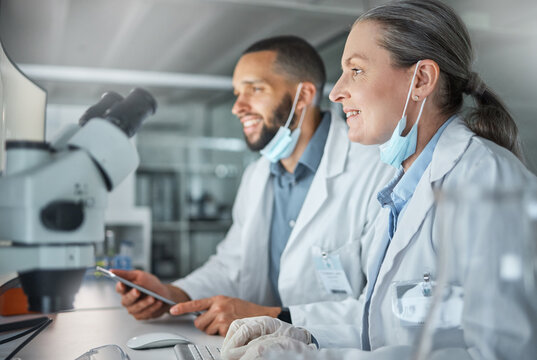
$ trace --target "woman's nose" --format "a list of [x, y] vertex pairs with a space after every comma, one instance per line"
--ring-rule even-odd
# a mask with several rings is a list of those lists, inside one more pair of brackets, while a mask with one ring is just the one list
[[329, 99], [333, 102], [340, 102], [344, 99], [349, 97], [349, 93], [348, 92], [345, 88], [343, 78], [343, 74], [338, 80], [331, 91], [329, 95]]

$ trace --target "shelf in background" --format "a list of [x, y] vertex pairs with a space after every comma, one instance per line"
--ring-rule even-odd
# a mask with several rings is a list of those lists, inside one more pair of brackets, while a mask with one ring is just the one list
[[151, 213], [148, 207], [113, 208], [107, 209], [105, 216], [106, 227], [113, 230], [118, 241], [126, 240], [133, 243], [132, 264], [135, 268], [140, 268], [149, 272], [151, 268]]
[[231, 219], [227, 220], [204, 220], [199, 219], [195, 220], [191, 220], [156, 222], [153, 223], [153, 231], [179, 231], [202, 232], [225, 232], [228, 230], [232, 223]]

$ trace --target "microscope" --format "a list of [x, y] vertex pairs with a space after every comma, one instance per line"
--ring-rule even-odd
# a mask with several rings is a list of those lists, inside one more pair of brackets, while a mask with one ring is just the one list
[[[0, 44], [0, 62], [2, 73], [0, 92], [3, 108], [0, 129], [6, 137], [5, 169], [0, 175], [0, 274], [17, 273], [22, 288], [27, 296], [30, 311], [49, 313], [72, 309], [75, 294], [79, 288], [87, 268], [95, 265], [94, 248], [96, 243], [103, 241], [108, 192], [112, 190], [137, 168], [139, 161], [136, 149], [130, 140], [145, 118], [156, 111], [156, 100], [144, 89], [135, 89], [125, 98], [114, 92], [105, 93], [99, 102], [87, 110], [80, 119], [79, 123], [66, 128], [57, 139], [49, 143], [16, 135], [13, 130], [27, 122], [24, 130], [44, 129], [44, 105], [31, 115], [39, 119], [32, 126], [27, 111], [31, 106], [19, 97], [29, 97], [30, 91], [18, 91], [23, 88], [36, 90], [9, 59]], [[6, 68], [11, 75], [4, 76]]]

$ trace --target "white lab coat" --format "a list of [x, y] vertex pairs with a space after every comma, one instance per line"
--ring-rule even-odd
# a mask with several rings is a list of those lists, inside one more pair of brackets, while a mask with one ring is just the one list
[[[398, 220], [398, 226], [379, 271], [376, 286], [371, 298], [369, 317], [369, 338], [372, 351], [326, 349], [317, 353], [315, 359], [403, 359], [411, 353], [410, 346], [422, 327], [404, 327], [392, 313], [393, 293], [389, 286], [396, 281], [410, 281], [422, 279], [425, 272], [430, 272], [434, 280], [436, 276], [436, 252], [438, 248], [438, 239], [432, 237], [443, 219], [436, 219], [434, 189], [461, 189], [472, 187], [489, 188], [526, 186], [536, 183], [536, 179], [512, 153], [488, 140], [478, 137], [468, 129], [460, 118], [456, 118], [443, 132], [435, 149], [432, 160], [418, 184], [404, 212]], [[443, 350], [436, 351], [434, 359], [482, 359], [483, 347], [493, 348], [498, 359], [537, 359], [537, 319], [531, 318], [524, 312], [528, 299], [506, 299], [501, 296], [494, 300], [496, 308], [505, 312], [505, 321], [500, 328], [495, 329], [500, 336], [487, 344], [481, 343], [479, 334], [487, 328], [481, 321], [484, 309], [482, 296], [484, 287], [494, 286], [495, 281], [490, 277], [497, 276], [490, 269], [474, 268], [471, 259], [466, 257], [472, 244], [459, 243], [454, 246], [460, 253], [461, 268], [458, 279], [464, 291], [464, 308], [461, 322], [462, 328], [450, 330], [441, 338]], [[322, 347], [349, 347], [348, 336], [355, 336], [355, 347], [361, 347], [361, 319], [357, 319], [356, 326], [342, 328], [335, 322], [329, 326], [308, 327]], [[374, 273], [372, 257], [381, 251], [378, 246], [387, 229], [389, 209], [382, 209], [375, 225], [376, 232], [368, 259], [365, 264], [368, 282]], [[361, 308], [364, 304], [363, 293], [359, 302]], [[312, 354], [308, 354], [307, 359], [312, 358]]]
[[[357, 299], [365, 283], [360, 258], [372, 237], [373, 223], [380, 208], [375, 194], [393, 175], [393, 170], [379, 162], [378, 147], [354, 144], [348, 140], [346, 122], [332, 114], [332, 118], [323, 156], [281, 258], [281, 265], [278, 283], [279, 294], [283, 305], [290, 307], [293, 324], [302, 326], [306, 313], [312, 323], [326, 323], [326, 318], [342, 314], [352, 319], [359, 315], [356, 307], [340, 306], [339, 302], [350, 296], [327, 293], [313, 265], [313, 254], [321, 251], [338, 254], [353, 292], [351, 296]], [[269, 161], [261, 157], [245, 170], [233, 207], [233, 223], [225, 238], [218, 246], [216, 255], [212, 256], [203, 266], [173, 284], [184, 290], [193, 299], [222, 295], [240, 298], [260, 305], [273, 306], [277, 303], [271, 288], [268, 271], [269, 238], [274, 198]], [[302, 304], [316, 303], [333, 300], [332, 306], [320, 306], [321, 310], [310, 313], [304, 310]]]

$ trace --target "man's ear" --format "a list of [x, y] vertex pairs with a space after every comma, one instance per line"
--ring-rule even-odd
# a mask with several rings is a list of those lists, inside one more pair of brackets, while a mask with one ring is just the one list
[[418, 96], [420, 100], [427, 97], [431, 95], [436, 88], [439, 81], [440, 75], [440, 70], [438, 65], [435, 61], [428, 59], [420, 61], [416, 75], [416, 79], [412, 93], [411, 100], [414, 96]]
[[313, 106], [317, 94], [317, 90], [315, 85], [311, 82], [303, 82], [301, 91], [296, 108], [299, 113], [305, 106], [309, 107]]

